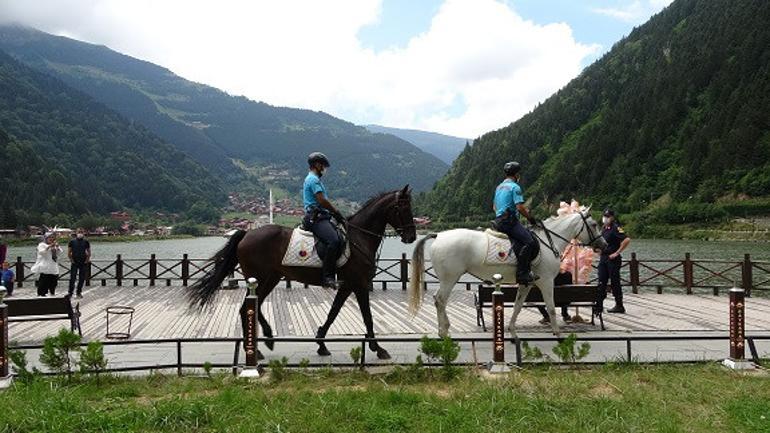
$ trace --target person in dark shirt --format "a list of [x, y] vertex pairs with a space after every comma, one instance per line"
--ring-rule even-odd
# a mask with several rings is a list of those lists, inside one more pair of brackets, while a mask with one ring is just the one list
[[87, 265], [90, 261], [91, 254], [89, 241], [85, 239], [83, 228], [77, 228], [76, 237], [69, 242], [68, 247], [68, 256], [71, 262], [69, 288], [69, 295], [72, 296], [75, 291], [75, 284], [77, 279], [77, 290], [76, 294], [78, 298], [82, 298], [82, 289], [84, 284]]
[[626, 249], [631, 240], [625, 233], [623, 229], [616, 220], [615, 212], [611, 209], [604, 209], [602, 221], [603, 223], [602, 236], [607, 243], [607, 247], [601, 253], [598, 269], [599, 294], [600, 298], [599, 309], [602, 309], [603, 302], [606, 297], [608, 279], [610, 282], [612, 293], [615, 300], [615, 306], [607, 311], [609, 313], [625, 313], [620, 277], [620, 270], [622, 262], [621, 252]]
[[15, 276], [14, 271], [10, 269], [9, 263], [6, 261], [2, 261], [2, 269], [0, 272], [0, 281], [2, 286], [6, 288], [8, 297], [12, 296], [14, 289], [15, 280]]

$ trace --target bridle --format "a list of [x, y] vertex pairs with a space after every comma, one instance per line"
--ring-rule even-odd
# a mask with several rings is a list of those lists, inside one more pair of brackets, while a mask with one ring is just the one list
[[[410, 206], [410, 196], [401, 196], [401, 191], [397, 191], [395, 203], [392, 208], [395, 213], [396, 219], [399, 223], [399, 227], [393, 227], [399, 236], [403, 236], [403, 232], [410, 227], [416, 228], [413, 219], [409, 218], [409, 222], [405, 224], [402, 220], [402, 216]], [[357, 225], [353, 224], [347, 219], [342, 224], [346, 230], [352, 228], [365, 234], [382, 239], [386, 236], [383, 234], [377, 233]], [[351, 238], [346, 236], [350, 244], [368, 260], [367, 255], [367, 251], [356, 242], [354, 242]], [[383, 243], [380, 243], [375, 260], [368, 264], [375, 265], [379, 258]]]
[[[555, 257], [559, 258], [560, 254], [554, 246], [553, 241], [551, 236], [554, 236], [562, 240], [567, 243], [570, 243], [571, 241], [546, 227], [542, 221], [538, 221], [540, 228], [542, 228], [548, 240], [547, 243], [535, 233], [533, 233], [540, 242], [545, 245], [554, 253]], [[599, 236], [596, 236], [591, 229], [588, 222], [588, 217], [585, 216], [583, 212], [578, 212], [581, 218], [582, 224], [580, 231], [576, 234], [575, 239], [579, 238], [583, 231], [587, 231], [589, 238], [588, 244], [579, 243], [576, 245], [594, 247], [594, 243], [603, 237]]]
[[[401, 191], [397, 191], [395, 198], [396, 200], [391, 209], [395, 214], [395, 219], [399, 222], [399, 227], [394, 227], [394, 229], [399, 236], [403, 236], [403, 232], [407, 229], [412, 228], [416, 228], [413, 219], [407, 216], [408, 222], [403, 221], [404, 217], [402, 216], [410, 206], [410, 197], [407, 195], [402, 195]], [[375, 237], [384, 238], [386, 234], [379, 234], [351, 223], [347, 219], [343, 224], [347, 227], [351, 227], [361, 232]]]

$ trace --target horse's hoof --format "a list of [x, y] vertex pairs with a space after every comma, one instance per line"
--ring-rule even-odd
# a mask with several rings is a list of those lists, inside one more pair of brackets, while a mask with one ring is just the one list
[[265, 346], [271, 351], [273, 351], [275, 342], [272, 338], [273, 337], [269, 337], [266, 341], [265, 339]]
[[264, 360], [265, 358], [261, 351], [257, 350], [257, 351], [256, 355], [258, 360]]
[[376, 350], [377, 358], [381, 360], [387, 360], [391, 359], [391, 357], [387, 350], [383, 349], [384, 348], [380, 348]]
[[317, 354], [320, 356], [331, 356], [331, 352], [325, 347], [327, 346], [319, 346], [319, 348], [317, 350]]

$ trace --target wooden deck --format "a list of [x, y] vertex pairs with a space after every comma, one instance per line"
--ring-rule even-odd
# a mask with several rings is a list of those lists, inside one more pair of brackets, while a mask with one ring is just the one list
[[[241, 336], [238, 312], [246, 289], [221, 290], [212, 306], [200, 312], [188, 308], [183, 287], [172, 286], [87, 287], [80, 302], [82, 331], [85, 339], [104, 339], [106, 331], [106, 307], [116, 305], [135, 307], [131, 332], [133, 339], [222, 337]], [[660, 294], [626, 294], [627, 315], [604, 314], [608, 331], [726, 331], [728, 321], [727, 296]], [[263, 310], [278, 336], [312, 336], [326, 317], [336, 292], [319, 288], [286, 287], [278, 286], [265, 302]], [[395, 287], [388, 290], [377, 289], [370, 293], [376, 333], [381, 335], [392, 334], [434, 334], [436, 330], [436, 314], [432, 299], [433, 288], [427, 292], [421, 312], [413, 319], [407, 314], [407, 293]], [[473, 304], [473, 292], [459, 287], [452, 293], [448, 308], [452, 334], [481, 332], [481, 327], [477, 326]], [[10, 339], [19, 343], [38, 342], [68, 323], [58, 322], [10, 323]], [[364, 331], [355, 297], [351, 295], [330, 331], [329, 335], [362, 335]], [[746, 331], [770, 330], [770, 298], [749, 298], [746, 309]], [[549, 328], [537, 323], [540, 318], [536, 310], [526, 308], [519, 318], [520, 330], [549, 332]], [[578, 332], [598, 330], [589, 324], [568, 324], [564, 330]], [[16, 289], [19, 297], [31, 296], [33, 288]], [[579, 311], [586, 318], [591, 318], [588, 309], [584, 308]], [[485, 309], [487, 324], [492, 323], [489, 309]], [[510, 309], [506, 309], [506, 317], [510, 317]], [[605, 305], [613, 306], [609, 298]]]

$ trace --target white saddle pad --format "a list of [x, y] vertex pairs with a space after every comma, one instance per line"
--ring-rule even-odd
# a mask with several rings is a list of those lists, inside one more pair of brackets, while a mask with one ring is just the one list
[[[484, 261], [484, 265], [515, 265], [517, 261], [515, 256], [511, 250], [511, 242], [506, 234], [490, 229], [486, 229], [485, 233], [487, 236], [487, 249]], [[532, 262], [532, 266], [536, 264], [540, 261], [541, 254], [538, 254]]]
[[[312, 232], [306, 231], [298, 227], [293, 230], [290, 241], [282, 261], [282, 266], [296, 266], [318, 268], [322, 268], [322, 262], [316, 250], [315, 246], [316, 240]], [[350, 248], [347, 242], [343, 253], [337, 262], [337, 268], [342, 267], [347, 261], [350, 255]]]
[[516, 265], [516, 256], [510, 251], [511, 247], [511, 244], [507, 236], [503, 233], [489, 229], [485, 229], [485, 233], [487, 236], [487, 249], [484, 264], [489, 265], [501, 265], [505, 264], [512, 265]]

